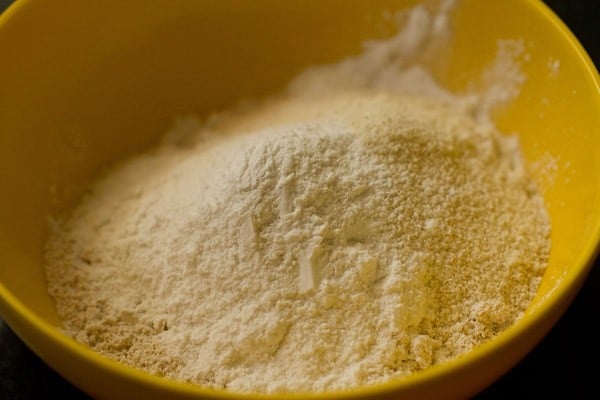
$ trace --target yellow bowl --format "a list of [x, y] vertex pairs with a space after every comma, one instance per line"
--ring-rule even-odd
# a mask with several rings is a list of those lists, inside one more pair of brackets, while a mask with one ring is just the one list
[[[383, 16], [385, 10], [395, 10], [416, 2], [385, 0], [312, 1], [242, 0], [220, 1], [167, 0], [104, 0], [100, 2], [70, 0], [55, 2], [19, 0], [0, 19], [0, 264], [0, 312], [9, 325], [41, 358], [76, 385], [97, 398], [240, 398], [238, 394], [203, 389], [151, 376], [103, 358], [62, 334], [58, 317], [47, 294], [41, 260], [47, 229], [47, 216], [74, 203], [85, 185], [102, 165], [151, 144], [165, 128], [173, 115], [192, 112], [201, 113], [230, 104], [241, 98], [271, 93], [306, 65], [332, 61], [359, 51], [363, 39], [388, 36], [394, 28]], [[454, 31], [449, 59], [435, 70], [439, 79], [452, 90], [461, 90], [493, 60], [497, 39], [523, 39], [528, 56], [522, 62], [527, 79], [518, 98], [493, 116], [500, 129], [520, 135], [526, 158], [532, 161], [549, 156], [557, 160], [552, 182], [542, 174], [538, 175], [552, 220], [552, 255], [538, 295], [523, 319], [496, 338], [459, 359], [389, 383], [350, 391], [314, 395], [319, 398], [364, 397], [446, 398], [468, 396], [483, 388], [515, 364], [544, 336], [568, 306], [588, 272], [600, 238], [600, 96], [597, 71], [572, 34], [539, 0], [480, 1], [463, 0], [454, 15]]]

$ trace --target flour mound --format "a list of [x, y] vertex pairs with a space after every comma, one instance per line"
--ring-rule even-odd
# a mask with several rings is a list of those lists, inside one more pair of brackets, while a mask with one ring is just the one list
[[549, 224], [540, 195], [527, 175], [516, 142], [473, 118], [467, 109], [433, 100], [360, 90], [317, 99], [283, 98], [202, 125], [194, 122], [186, 142], [167, 140], [159, 147], [121, 164], [96, 183], [90, 194], [50, 238], [46, 254], [49, 288], [70, 335], [108, 356], [155, 373], [205, 386], [257, 392], [308, 391], [348, 388], [404, 376], [463, 354], [505, 329], [522, 314], [535, 293], [549, 256]]

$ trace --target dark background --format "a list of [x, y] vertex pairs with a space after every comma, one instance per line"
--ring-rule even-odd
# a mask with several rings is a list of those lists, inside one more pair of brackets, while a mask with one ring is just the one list
[[[517, 398], [556, 398], [565, 397], [577, 399], [600, 399], [600, 368], [596, 365], [600, 360], [600, 331], [596, 328], [600, 313], [600, 271], [597, 267], [598, 261], [574, 302], [561, 320], [546, 337], [524, 360], [497, 382], [475, 398], [479, 400]], [[0, 399], [40, 399], [52, 397], [62, 399], [89, 399], [85, 395], [64, 380], [49, 368], [23, 344], [0, 318]], [[600, 67], [600, 0], [545, 0], [547, 4], [557, 13], [576, 35], [588, 52], [596, 65]], [[12, 0], [0, 0], [0, 13], [10, 4]], [[499, 0], [481, 0], [486, 1], [503, 1]]]

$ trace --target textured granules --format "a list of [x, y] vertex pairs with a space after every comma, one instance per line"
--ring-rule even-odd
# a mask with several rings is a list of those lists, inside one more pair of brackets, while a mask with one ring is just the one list
[[[506, 328], [518, 318], [534, 295], [547, 259], [549, 226], [542, 200], [524, 171], [515, 141], [504, 137], [456, 109], [420, 99], [362, 92], [347, 93], [318, 101], [290, 101], [277, 104], [278, 126], [271, 125], [273, 105], [232, 122], [233, 133], [220, 133], [213, 125], [212, 138], [183, 146], [167, 144], [123, 164], [100, 181], [48, 244], [48, 269], [51, 292], [72, 336], [109, 356], [156, 373], [205, 385], [252, 391], [293, 391], [343, 388], [408, 374], [462, 354]], [[253, 131], [237, 130], [236, 126], [257, 126], [265, 127]]]

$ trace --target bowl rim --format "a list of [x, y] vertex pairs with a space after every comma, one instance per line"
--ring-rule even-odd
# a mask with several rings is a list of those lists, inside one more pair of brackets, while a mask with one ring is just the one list
[[[264, 399], [324, 399], [358, 398], [404, 391], [415, 388], [429, 382], [439, 380], [458, 374], [481, 361], [506, 348], [516, 339], [543, 321], [561, 317], [553, 315], [558, 308], [566, 309], [580, 289], [588, 275], [600, 251], [600, 220], [596, 220], [581, 253], [573, 260], [572, 267], [562, 277], [559, 282], [549, 293], [527, 312], [520, 321], [474, 349], [449, 361], [428, 368], [405, 377], [393, 378], [386, 382], [348, 389], [323, 392], [266, 393], [240, 392], [208, 388], [157, 376], [110, 359], [79, 343], [39, 316], [22, 302], [0, 281], [0, 308], [10, 309], [26, 324], [40, 332], [68, 353], [79, 358], [110, 375], [117, 375], [136, 384], [180, 395], [228, 399], [246, 399], [258, 396]], [[562, 20], [541, 0], [519, 0], [539, 14], [557, 31], [575, 53], [578, 61], [584, 68], [593, 81], [596, 91], [600, 94], [600, 76], [593, 62], [580, 42]], [[0, 16], [0, 32], [32, 3], [32, 0], [15, 0]], [[596, 98], [600, 109], [600, 95]]]

